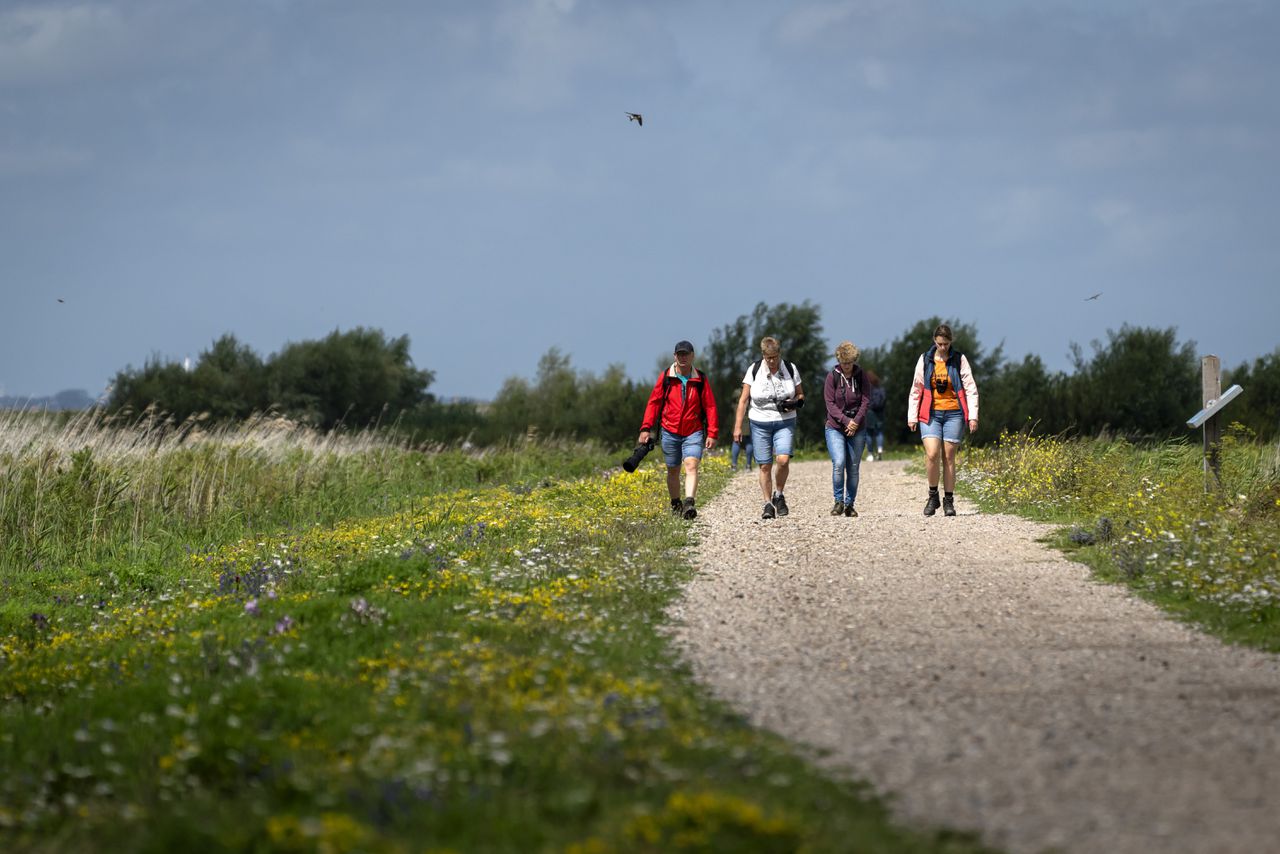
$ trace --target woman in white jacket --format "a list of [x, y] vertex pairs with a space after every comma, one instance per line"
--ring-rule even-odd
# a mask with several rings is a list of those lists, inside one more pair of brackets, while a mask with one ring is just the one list
[[[970, 432], [976, 431], [978, 423], [979, 394], [968, 360], [964, 355], [952, 349], [953, 334], [949, 325], [941, 324], [934, 331], [934, 346], [917, 360], [909, 399], [907, 417], [908, 427], [914, 432], [919, 427], [926, 455], [929, 494], [924, 509], [924, 515], [933, 516], [941, 505], [946, 516], [954, 516], [955, 457], [966, 421]], [[940, 457], [943, 465], [942, 478], [945, 492], [940, 502], [938, 493]]]

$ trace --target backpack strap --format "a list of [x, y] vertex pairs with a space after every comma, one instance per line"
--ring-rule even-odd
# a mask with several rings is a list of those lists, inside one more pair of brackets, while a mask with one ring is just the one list
[[753, 381], [757, 378], [758, 372], [763, 360], [757, 360], [752, 364], [751, 369], [751, 377]]

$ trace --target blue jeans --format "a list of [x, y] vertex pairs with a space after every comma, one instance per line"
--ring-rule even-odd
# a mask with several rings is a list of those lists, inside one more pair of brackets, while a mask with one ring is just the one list
[[759, 422], [749, 419], [754, 460], [759, 465], [768, 465], [773, 463], [775, 455], [792, 455], [796, 418], [791, 418], [787, 420], [774, 422]]
[[858, 488], [860, 465], [867, 439], [866, 430], [859, 430], [852, 436], [846, 436], [843, 430], [839, 430], [828, 426], [825, 430], [826, 443], [832, 462], [832, 473], [833, 491], [835, 500], [851, 506], [855, 503]]
[[866, 436], [866, 448], [868, 452], [873, 449], [877, 452], [882, 453], [884, 448], [884, 431], [882, 427], [874, 428], [869, 426], [862, 429]]
[[752, 464], [752, 453], [753, 447], [750, 438], [749, 432], [743, 436], [744, 442], [733, 442], [732, 447], [732, 466], [733, 470], [737, 470], [740, 454], [745, 456], [749, 471]]

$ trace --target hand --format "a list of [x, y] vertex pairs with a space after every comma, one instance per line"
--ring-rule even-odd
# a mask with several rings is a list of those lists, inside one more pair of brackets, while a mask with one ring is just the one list
[[708, 437], [705, 442], [705, 446], [706, 450], [710, 450], [714, 448], [716, 444], [716, 439], [712, 437]]
[[642, 430], [639, 435], [637, 444], [642, 445], [647, 444], [650, 438], [650, 431], [646, 430]]
[[858, 428], [858, 424], [852, 420], [848, 422], [845, 428], [845, 432], [847, 436], [852, 436], [856, 432]]
[[911, 432], [917, 432], [917, 422], [908, 422], [908, 427]]
[[733, 441], [742, 444], [743, 433], [740, 428], [736, 428], [733, 433]]
[[978, 426], [978, 422], [976, 419], [972, 419], [968, 422], [969, 426], [969, 430], [971, 433], [976, 432]]

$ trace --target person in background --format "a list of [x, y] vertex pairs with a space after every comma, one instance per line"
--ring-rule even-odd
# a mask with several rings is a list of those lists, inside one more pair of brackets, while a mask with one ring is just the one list
[[864, 372], [858, 364], [859, 349], [848, 340], [836, 347], [835, 355], [837, 363], [825, 377], [823, 394], [826, 411], [825, 438], [832, 465], [832, 477], [835, 500], [831, 512], [833, 516], [858, 517], [855, 507], [863, 451], [868, 435], [864, 425], [870, 401]]
[[744, 417], [749, 417], [750, 441], [759, 470], [760, 487], [765, 501], [761, 518], [770, 519], [788, 515], [789, 510], [784, 493], [795, 436], [796, 412], [804, 403], [802, 380], [794, 364], [783, 362], [779, 343], [774, 337], [764, 337], [760, 345], [763, 358], [749, 366], [744, 376], [735, 419], [734, 439], [740, 442], [744, 434]]
[[867, 433], [866, 450], [868, 460], [883, 460], [886, 394], [881, 380], [873, 369], [863, 368], [868, 388], [869, 404], [867, 413], [866, 428]]
[[[653, 431], [658, 430], [667, 468], [667, 484], [672, 512], [686, 519], [696, 519], [696, 495], [699, 465], [704, 449], [709, 450], [715, 446], [718, 427], [717, 412], [711, 385], [704, 374], [693, 367], [694, 346], [685, 339], [675, 345], [673, 363], [658, 379], [648, 400], [637, 444], [647, 444]], [[685, 475], [684, 499], [680, 498], [680, 474], [682, 467]]]
[[732, 447], [732, 469], [735, 473], [738, 469], [738, 462], [740, 453], [744, 456], [746, 466], [749, 471], [753, 468], [752, 455], [753, 449], [749, 432], [742, 436], [742, 441], [733, 440]]
[[[908, 402], [907, 424], [913, 432], [919, 429], [926, 454], [926, 468], [929, 491], [923, 514], [932, 517], [941, 505], [946, 516], [954, 516], [955, 458], [966, 422], [970, 432], [976, 431], [978, 424], [978, 389], [967, 358], [952, 348], [953, 334], [949, 325], [941, 324], [935, 329], [932, 347], [918, 358]], [[940, 458], [942, 463], [944, 495], [940, 503], [938, 493]]]

